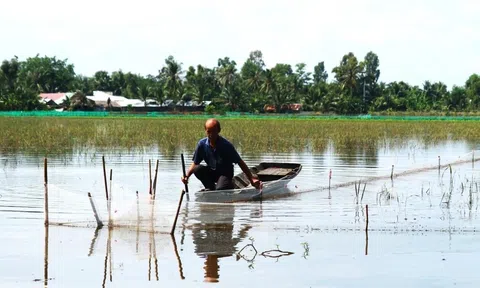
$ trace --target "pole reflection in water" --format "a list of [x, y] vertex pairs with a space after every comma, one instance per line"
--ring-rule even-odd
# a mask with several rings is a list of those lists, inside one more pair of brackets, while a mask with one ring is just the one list
[[48, 258], [49, 239], [49, 227], [47, 224], [45, 227], [45, 234], [44, 253], [44, 287], [47, 287], [48, 285], [48, 264], [49, 256]]

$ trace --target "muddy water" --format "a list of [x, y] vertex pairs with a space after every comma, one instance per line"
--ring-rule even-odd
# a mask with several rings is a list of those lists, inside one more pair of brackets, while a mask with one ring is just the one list
[[[360, 150], [348, 155], [336, 153], [334, 147], [322, 154], [295, 153], [257, 156], [243, 155], [249, 166], [264, 161], [297, 162], [303, 165], [302, 173], [288, 185], [295, 194], [286, 198], [253, 203], [221, 204], [196, 203], [192, 194], [202, 186], [195, 178], [189, 185], [191, 199], [184, 199], [174, 236], [168, 235], [182, 187], [180, 157], [165, 157], [147, 149], [144, 154], [130, 154], [120, 151], [105, 155], [107, 175], [112, 168], [113, 181], [109, 189], [116, 204], [114, 209], [122, 220], [134, 222], [135, 215], [127, 211], [137, 190], [141, 199], [148, 199], [149, 175], [148, 159], [152, 159], [152, 174], [159, 158], [156, 212], [156, 234], [137, 231], [134, 227], [96, 230], [91, 224], [95, 222], [85, 193], [92, 193], [102, 219], [106, 218], [104, 181], [101, 155], [83, 154], [48, 159], [50, 219], [77, 227], [43, 226], [43, 159], [30, 155], [2, 155], [0, 175], [0, 287], [122, 287], [159, 285], [193, 287], [216, 285], [240, 287], [272, 284], [281, 287], [349, 287], [353, 286], [386, 287], [473, 287], [480, 283], [475, 260], [480, 256], [479, 233], [480, 221], [478, 217], [480, 162], [468, 161], [475, 146], [460, 142], [445, 143], [429, 147], [422, 147], [413, 143], [407, 147], [377, 149], [374, 154]], [[145, 200], [141, 200], [141, 215], [151, 213]], [[441, 166], [461, 159], [466, 163], [438, 168], [439, 155]], [[354, 181], [361, 181], [357, 202]], [[365, 230], [367, 217], [366, 205], [368, 205], [368, 234]], [[378, 177], [376, 181], [365, 181], [371, 177]], [[417, 169], [417, 173], [400, 173]], [[328, 190], [330, 168], [332, 176]], [[393, 164], [394, 178], [390, 178]]]

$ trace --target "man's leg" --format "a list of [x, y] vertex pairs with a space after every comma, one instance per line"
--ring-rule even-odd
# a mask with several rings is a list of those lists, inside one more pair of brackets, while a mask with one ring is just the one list
[[212, 190], [215, 190], [214, 174], [212, 170], [204, 165], [200, 165], [195, 168], [193, 172], [196, 177], [201, 181], [205, 188]]
[[218, 178], [216, 186], [216, 190], [221, 190], [234, 189], [233, 180], [232, 178], [222, 175]]

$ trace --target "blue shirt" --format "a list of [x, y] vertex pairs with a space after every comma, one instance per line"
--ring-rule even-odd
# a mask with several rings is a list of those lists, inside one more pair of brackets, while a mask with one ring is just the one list
[[223, 175], [233, 177], [233, 164], [237, 164], [240, 162], [241, 158], [232, 143], [231, 143], [226, 139], [220, 136], [219, 135], [216, 145], [215, 149], [211, 147], [208, 137], [201, 139], [197, 144], [193, 157], [192, 161], [198, 166], [203, 160], [209, 168], [216, 171], [219, 175]]

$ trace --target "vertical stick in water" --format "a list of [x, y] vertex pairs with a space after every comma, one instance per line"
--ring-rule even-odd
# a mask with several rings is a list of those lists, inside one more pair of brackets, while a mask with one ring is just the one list
[[111, 187], [112, 183], [112, 169], [110, 169], [110, 189], [109, 187], [110, 194], [110, 198], [107, 204], [108, 210], [108, 218], [109, 216], [108, 222], [108, 226], [110, 227], [112, 226], [111, 209], [111, 203], [113, 198], [112, 195], [113, 194], [112, 191]]
[[152, 182], [151, 167], [151, 161], [149, 158], [149, 194], [152, 195]]
[[[184, 157], [183, 152], [181, 155], [182, 164], [183, 176], [186, 177], [186, 171]], [[189, 199], [189, 195], [188, 184], [185, 183], [185, 187], [184, 194], [186, 191], [187, 197], [187, 202]]]
[[438, 168], [440, 171], [441, 164], [441, 160], [439, 155], [438, 157]]
[[369, 220], [368, 207], [368, 203], [366, 206], [366, 226], [365, 230], [368, 231]]
[[113, 172], [111, 168], [110, 170], [110, 179], [109, 177], [110, 183], [109, 187], [110, 195], [110, 199], [112, 199], [112, 188], [111, 190], [112, 184], [112, 172]]
[[392, 163], [391, 176], [391, 180], [393, 180], [394, 170], [394, 166]]
[[153, 188], [153, 199], [155, 199], [156, 193], [157, 176], [158, 172], [159, 161], [157, 158], [155, 172]]
[[97, 223], [97, 227], [102, 227], [103, 225], [103, 224], [100, 219], [99, 217], [96, 209], [92, 198], [90, 192], [88, 192], [88, 195], [91, 206], [94, 213], [94, 217], [95, 217]]
[[472, 151], [472, 167], [474, 167], [475, 158], [475, 154], [473, 153], [475, 153], [473, 149]]
[[329, 191], [331, 186], [330, 184], [331, 184], [332, 171], [330, 168], [329, 177]]
[[366, 235], [365, 250], [365, 255], [368, 255], [368, 225], [369, 221], [368, 214], [368, 203], [366, 206], [366, 227], [365, 231]]
[[173, 235], [176, 225], [178, 218], [179, 213], [185, 192], [186, 191], [182, 190], [180, 198], [178, 205], [176, 214], [173, 225], [171, 231], [171, 233], [169, 234]]
[[104, 177], [104, 181], [105, 187], [106, 199], [108, 202], [109, 198], [108, 193], [107, 180], [105, 164], [105, 158], [103, 155], [102, 158], [103, 169]]
[[[183, 176], [186, 177], [186, 171], [184, 157], [183, 152], [181, 155], [182, 164]], [[187, 193], [189, 192], [188, 190], [188, 186], [189, 185], [185, 184], [185, 191], [183, 191]]]
[[139, 200], [138, 191], [136, 191], [137, 209], [137, 222], [136, 245], [136, 253], [138, 253], [139, 244], [139, 240], [140, 222], [140, 215]]
[[47, 226], [49, 225], [49, 217], [48, 198], [48, 182], [47, 163], [47, 158], [44, 158], [44, 201], [44, 213], [45, 218], [44, 225]]

